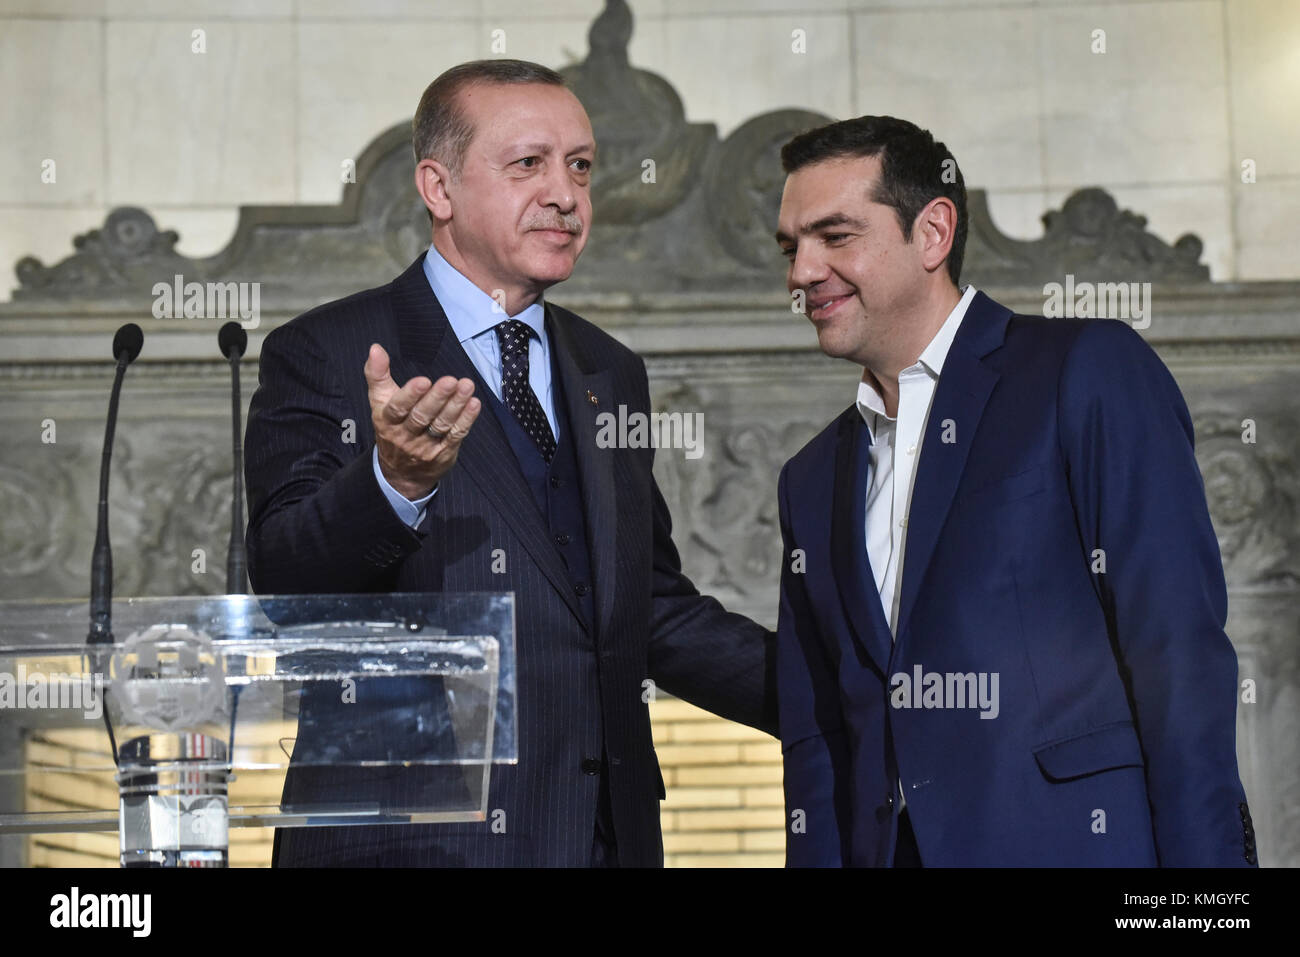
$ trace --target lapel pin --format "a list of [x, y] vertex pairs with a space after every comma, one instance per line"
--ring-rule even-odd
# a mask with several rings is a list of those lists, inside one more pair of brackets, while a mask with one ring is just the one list
[[593, 405], [598, 405], [598, 398], [592, 391], [588, 390], [586, 394], [589, 402]]

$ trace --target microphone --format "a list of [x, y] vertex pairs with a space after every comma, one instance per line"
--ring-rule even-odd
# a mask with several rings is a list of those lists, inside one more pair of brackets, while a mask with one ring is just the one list
[[[108, 523], [108, 490], [111, 455], [120, 394], [127, 366], [137, 358], [143, 346], [143, 333], [139, 325], [128, 322], [118, 329], [113, 339], [112, 352], [117, 362], [108, 411], [102, 453], [99, 487], [97, 528], [92, 557], [90, 592], [90, 625], [87, 642], [91, 646], [111, 644], [113, 640], [111, 621], [112, 583], [112, 562]], [[104, 707], [103, 716], [114, 763], [118, 766], [118, 752], [108, 709]], [[90, 652], [91, 668], [98, 673], [103, 673], [105, 648]]]
[[[244, 594], [246, 590], [246, 555], [244, 539], [241, 410], [239, 375], [239, 364], [247, 346], [247, 332], [238, 322], [230, 321], [222, 326], [218, 334], [219, 348], [230, 364], [231, 376], [233, 476], [232, 487], [232, 524], [227, 556], [226, 594]], [[231, 710], [227, 748], [229, 760], [228, 773], [233, 772], [234, 762], [234, 745], [238, 702], [242, 688], [237, 685], [231, 689]]]
[[124, 358], [127, 365], [137, 358], [142, 348], [143, 340], [143, 333], [140, 326], [134, 323], [127, 323], [118, 329], [113, 339], [113, 352], [114, 358], [120, 360]]
[[223, 355], [229, 361], [232, 379], [231, 393], [233, 434], [232, 438], [233, 460], [232, 524], [227, 556], [227, 594], [245, 594], [247, 581], [245, 545], [244, 541], [241, 412], [239, 373], [240, 359], [246, 350], [248, 338], [245, 329], [237, 322], [231, 321], [224, 324], [218, 332], [218, 345]]
[[137, 358], [143, 345], [143, 333], [139, 325], [128, 322], [118, 329], [113, 339], [112, 350], [117, 363], [108, 412], [102, 454], [99, 488], [97, 529], [92, 558], [90, 598], [90, 627], [87, 640], [89, 644], [104, 644], [113, 642], [111, 625], [112, 575], [112, 560], [108, 524], [108, 490], [111, 455], [120, 393], [127, 366]]

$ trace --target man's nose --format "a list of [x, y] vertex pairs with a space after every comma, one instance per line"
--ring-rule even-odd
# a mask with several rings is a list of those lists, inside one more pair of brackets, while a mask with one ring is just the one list
[[824, 261], [804, 244], [805, 248], [797, 248], [790, 266], [788, 277], [788, 285], [792, 291], [797, 288], [809, 289], [813, 285], [826, 279], [829, 272]]
[[573, 211], [577, 204], [577, 189], [570, 176], [567, 166], [557, 163], [550, 166], [544, 179], [543, 194], [538, 198], [541, 206], [555, 206], [560, 212], [566, 214]]

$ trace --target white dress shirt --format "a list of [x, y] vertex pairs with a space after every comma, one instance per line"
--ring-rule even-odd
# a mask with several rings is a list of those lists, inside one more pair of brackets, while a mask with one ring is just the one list
[[858, 387], [857, 406], [866, 423], [871, 437], [871, 463], [869, 485], [866, 495], [866, 547], [890, 633], [896, 637], [907, 524], [911, 495], [920, 448], [937, 384], [947, 354], [966, 311], [975, 294], [974, 286], [965, 286], [962, 297], [916, 362], [900, 372], [897, 416], [887, 416], [883, 398], [866, 372]]
[[[865, 371], [858, 389], [857, 406], [871, 434], [871, 468], [866, 500], [865, 538], [870, 564], [892, 637], [897, 638], [900, 588], [913, 483], [922, 440], [942, 367], [959, 326], [975, 293], [974, 286], [967, 285], [960, 300], [915, 363], [899, 372], [899, 397], [896, 417], [887, 416], [883, 398]], [[897, 784], [900, 811], [907, 805], [901, 778]], [[896, 460], [895, 449], [902, 449], [902, 460]]]

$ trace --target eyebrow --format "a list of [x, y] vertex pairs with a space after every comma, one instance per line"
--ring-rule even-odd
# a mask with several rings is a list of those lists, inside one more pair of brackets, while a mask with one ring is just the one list
[[[554, 148], [550, 144], [538, 142], [513, 143], [504, 148], [503, 152], [509, 154], [529, 154], [548, 155], [554, 152]], [[595, 143], [586, 142], [568, 151], [566, 155], [574, 155], [585, 152], [590, 152], [594, 157], [596, 150]]]
[[[864, 229], [867, 225], [865, 221], [859, 220], [842, 213], [833, 213], [798, 228], [799, 235], [807, 235], [818, 232], [831, 227], [847, 225], [857, 229]], [[793, 237], [781, 231], [776, 231], [775, 238], [778, 243], [789, 242]]]
[[523, 143], [512, 143], [503, 148], [503, 152], [511, 155], [524, 154], [549, 154], [553, 151], [553, 147], [549, 144], [538, 142], [525, 142]]

